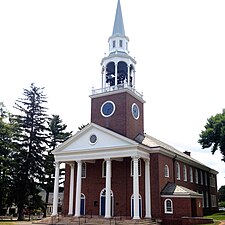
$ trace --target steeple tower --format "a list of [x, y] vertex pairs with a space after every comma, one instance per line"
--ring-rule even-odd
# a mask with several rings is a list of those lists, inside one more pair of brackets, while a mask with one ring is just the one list
[[128, 47], [129, 39], [125, 34], [125, 32], [123, 20], [121, 7], [120, 0], [118, 0], [115, 18], [112, 36], [108, 38], [109, 48], [107, 56], [103, 58], [101, 62], [102, 68], [102, 88], [112, 87], [114, 86], [115, 88], [123, 86], [127, 86], [135, 88], [135, 67], [136, 63], [135, 59], [130, 56], [129, 55]]
[[129, 39], [125, 34], [124, 26], [120, 1], [118, 0], [112, 35], [108, 38], [109, 48], [108, 52], [101, 62], [102, 70], [102, 86], [100, 89], [92, 90], [92, 95], [90, 96], [92, 100], [91, 107], [91, 122], [95, 123], [101, 126], [105, 127], [123, 135], [133, 139], [140, 133], [144, 134], [143, 109], [143, 104], [144, 102], [142, 94], [138, 93], [135, 88], [135, 68], [136, 62], [134, 58], [129, 55], [128, 47]]

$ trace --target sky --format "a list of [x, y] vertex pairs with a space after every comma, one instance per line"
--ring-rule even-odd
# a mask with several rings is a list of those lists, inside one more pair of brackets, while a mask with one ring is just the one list
[[[137, 60], [136, 71], [136, 90], [143, 93], [145, 102], [144, 110], [145, 128], [146, 133], [182, 151], [189, 150], [193, 157], [210, 167], [218, 171], [218, 188], [225, 183], [225, 165], [219, 152], [212, 156], [210, 149], [202, 149], [198, 143], [199, 135], [210, 116], [220, 113], [225, 106], [225, 90], [224, 86], [225, 64], [225, 0], [218, 0], [121, 0], [121, 4], [126, 35], [130, 38], [129, 47], [130, 55]], [[40, 87], [45, 87], [44, 92], [48, 97], [48, 104], [49, 114], [56, 114], [60, 116], [64, 123], [68, 125], [68, 130], [77, 131], [80, 125], [90, 123], [90, 100], [89, 96], [93, 87], [96, 89], [101, 88], [101, 60], [108, 51], [108, 39], [112, 33], [117, 0], [37, 0], [9, 0], [0, 2], [0, 102], [3, 102], [9, 111], [14, 112], [13, 106], [16, 99], [23, 97], [23, 89], [29, 89], [31, 82]]]

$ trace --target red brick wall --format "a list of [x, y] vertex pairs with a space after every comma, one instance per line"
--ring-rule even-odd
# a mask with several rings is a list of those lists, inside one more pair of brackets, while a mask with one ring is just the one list
[[[126, 92], [125, 92], [117, 94], [113, 94], [109, 96], [105, 96], [94, 98], [92, 98], [91, 107], [91, 122], [95, 123], [106, 128], [108, 128], [118, 133], [128, 137], [132, 139], [136, 137], [139, 133], [143, 134], [144, 133], [143, 112], [143, 104], [131, 95]], [[113, 101], [115, 104], [116, 109], [113, 115], [109, 117], [103, 117], [101, 114], [101, 108], [102, 104], [106, 101]], [[135, 120], [132, 115], [131, 108], [133, 103], [135, 103], [139, 106], [140, 112], [140, 116], [138, 120]]]

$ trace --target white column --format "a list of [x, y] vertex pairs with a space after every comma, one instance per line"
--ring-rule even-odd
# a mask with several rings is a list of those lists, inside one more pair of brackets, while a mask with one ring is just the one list
[[81, 161], [77, 161], [77, 176], [76, 191], [76, 198], [75, 213], [75, 217], [80, 217], [80, 212], [81, 196], [81, 171], [82, 163]]
[[150, 161], [151, 160], [147, 159], [145, 161], [145, 209], [146, 213], [145, 218], [151, 218], [151, 194], [150, 187], [151, 189], [150, 182]]
[[102, 70], [102, 88], [105, 88], [106, 86], [106, 69], [103, 65]]
[[133, 70], [133, 88], [135, 88], [135, 72], [137, 71]]
[[70, 164], [70, 169], [71, 167], [70, 176], [70, 185], [69, 200], [69, 210], [68, 215], [73, 215], [73, 208], [74, 192], [74, 162], [73, 162], [71, 163]]
[[127, 76], [127, 81], [129, 87], [130, 85], [130, 65], [127, 66], [128, 71]]
[[60, 164], [61, 163], [57, 162], [55, 164], [55, 173], [54, 188], [53, 204], [53, 211], [52, 216], [54, 216], [58, 214], [58, 200], [59, 184], [59, 174]]
[[105, 159], [106, 163], [106, 196], [105, 213], [105, 218], [111, 218], [111, 160], [109, 159]]
[[118, 72], [118, 67], [117, 69], [118, 65], [119, 64], [115, 63], [115, 86], [117, 86], [117, 82]]
[[133, 159], [133, 188], [134, 204], [134, 212], [133, 219], [140, 219], [139, 210], [139, 184], [138, 167], [138, 162], [139, 158], [135, 157]]

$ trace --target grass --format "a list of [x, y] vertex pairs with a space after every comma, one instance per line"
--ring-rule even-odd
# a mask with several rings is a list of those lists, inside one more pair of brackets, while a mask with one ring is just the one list
[[10, 222], [12, 221], [0, 221], [0, 225], [15, 225], [17, 223], [14, 221]]
[[214, 220], [225, 220], [225, 212], [217, 212], [219, 213], [210, 214], [212, 215], [205, 216], [205, 218], [212, 218]]

